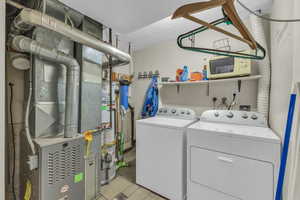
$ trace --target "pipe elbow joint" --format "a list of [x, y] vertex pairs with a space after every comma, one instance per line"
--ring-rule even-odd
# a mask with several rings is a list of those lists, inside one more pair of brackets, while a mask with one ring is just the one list
[[18, 36], [20, 35], [16, 36], [12, 39], [11, 43], [11, 47], [15, 50], [17, 51], [24, 52], [24, 48], [22, 48], [22, 45], [21, 45], [25, 38], [24, 36]]
[[69, 66], [72, 70], [77, 71], [81, 70], [80, 69], [80, 66], [77, 60], [73, 58], [70, 60]]

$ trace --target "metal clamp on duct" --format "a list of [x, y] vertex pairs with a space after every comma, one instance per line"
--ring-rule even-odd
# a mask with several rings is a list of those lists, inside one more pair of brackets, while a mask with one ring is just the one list
[[78, 131], [78, 121], [79, 87], [80, 71], [80, 67], [77, 61], [72, 57], [61, 52], [56, 49], [53, 49], [41, 44], [36, 41], [26, 37], [22, 36], [15, 36], [12, 41], [12, 46], [15, 50], [23, 52], [27, 52], [40, 57], [46, 60], [63, 64], [67, 66], [67, 75], [66, 98], [66, 103], [65, 120], [64, 133], [64, 137], [69, 138], [74, 137]]
[[[27, 8], [23, 8], [20, 14], [16, 17], [17, 22], [14, 22], [14, 25], [18, 25], [17, 29], [22, 29], [22, 27], [28, 27], [28, 25], [37, 26], [45, 28], [54, 31], [63, 35], [67, 37], [71, 40], [87, 46], [104, 53], [110, 55], [115, 59], [112, 64], [114, 66], [126, 65], [131, 63], [132, 59], [130, 55], [90, 35], [81, 31], [80, 30], [52, 17], [35, 10]], [[7, 0], [7, 3], [13, 6], [17, 7], [16, 3], [14, 3], [9, 0]], [[22, 8], [19, 5], [18, 9]]]

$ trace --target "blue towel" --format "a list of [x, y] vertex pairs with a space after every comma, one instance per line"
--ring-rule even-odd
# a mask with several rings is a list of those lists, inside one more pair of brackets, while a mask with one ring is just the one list
[[152, 77], [152, 80], [148, 89], [147, 90], [143, 107], [141, 115], [142, 115], [142, 118], [152, 117], [155, 116], [158, 110], [158, 106], [159, 100], [158, 95], [157, 77]]

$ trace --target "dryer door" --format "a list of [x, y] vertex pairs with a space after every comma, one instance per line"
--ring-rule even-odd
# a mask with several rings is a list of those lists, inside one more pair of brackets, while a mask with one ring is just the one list
[[205, 200], [223, 200], [221, 199], [215, 199], [216, 196], [221, 196], [215, 193], [222, 193], [222, 195], [226, 195], [229, 199], [256, 200], [274, 200], [273, 189], [274, 178], [273, 175], [273, 165], [270, 163], [246, 158], [234, 155], [203, 149], [193, 146], [190, 148], [190, 171], [189, 175], [193, 186], [198, 185], [198, 187], [204, 187], [210, 192], [206, 192]]

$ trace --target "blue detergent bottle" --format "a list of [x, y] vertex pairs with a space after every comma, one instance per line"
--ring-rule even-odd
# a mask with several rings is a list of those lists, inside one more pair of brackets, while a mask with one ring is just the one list
[[183, 71], [180, 77], [180, 81], [182, 81], [183, 82], [188, 80], [188, 75], [189, 71], [188, 73], [188, 67], [186, 66], [184, 66]]
[[205, 64], [202, 71], [203, 75], [203, 80], [208, 80], [208, 77], [207, 74], [208, 76], [207, 71], [207, 67]]
[[129, 96], [128, 98], [129, 88], [130, 82], [126, 80], [121, 80], [120, 83], [120, 102], [121, 106], [123, 106], [125, 110], [128, 110], [129, 106], [129, 102], [128, 100]]

